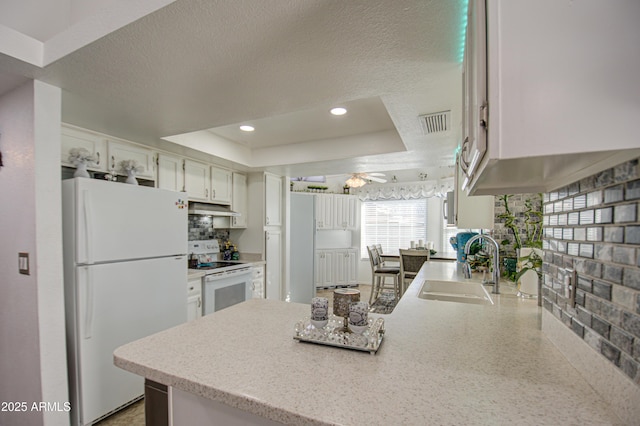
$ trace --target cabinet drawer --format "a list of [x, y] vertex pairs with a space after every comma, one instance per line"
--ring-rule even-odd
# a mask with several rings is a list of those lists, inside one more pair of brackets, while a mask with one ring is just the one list
[[189, 280], [187, 284], [187, 296], [189, 297], [193, 296], [197, 296], [201, 294], [202, 284], [202, 279], [199, 279], [195, 280]]

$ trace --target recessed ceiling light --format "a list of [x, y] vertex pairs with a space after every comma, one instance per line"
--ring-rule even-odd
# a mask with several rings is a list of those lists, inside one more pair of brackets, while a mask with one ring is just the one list
[[247, 132], [252, 132], [256, 129], [252, 126], [248, 125], [241, 125], [240, 128], [240, 130]]
[[343, 115], [347, 113], [347, 109], [343, 107], [335, 107], [330, 110], [330, 113], [338, 116]]

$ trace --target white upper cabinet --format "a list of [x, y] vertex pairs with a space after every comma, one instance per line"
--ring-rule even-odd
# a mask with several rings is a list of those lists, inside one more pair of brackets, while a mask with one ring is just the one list
[[75, 167], [75, 165], [69, 162], [69, 153], [72, 148], [83, 148], [90, 152], [96, 158], [96, 163], [87, 167], [90, 170], [106, 172], [108, 168], [107, 143], [103, 136], [81, 129], [76, 129], [63, 123], [61, 137], [61, 159], [62, 165], [66, 166]]
[[335, 212], [334, 209], [334, 199], [333, 195], [329, 194], [315, 194], [316, 200], [316, 229], [333, 229], [334, 225]]
[[272, 229], [265, 232], [265, 270], [266, 275], [265, 279], [266, 299], [281, 300], [282, 278], [282, 237], [280, 229]]
[[335, 213], [334, 228], [346, 230], [356, 230], [358, 222], [358, 205], [356, 196], [346, 195], [334, 195]]
[[240, 214], [240, 216], [231, 217], [231, 228], [247, 228], [248, 198], [247, 177], [243, 174], [234, 172], [232, 175], [232, 210]]
[[186, 159], [184, 161], [184, 186], [190, 200], [203, 201], [208, 201], [210, 194], [210, 165]]
[[184, 159], [179, 157], [162, 153], [159, 153], [157, 159], [157, 187], [170, 190], [179, 191], [184, 191]]
[[455, 181], [457, 188], [454, 193], [454, 223], [458, 229], [493, 229], [495, 226], [495, 216], [494, 212], [495, 204], [495, 196], [491, 195], [478, 195], [470, 196], [464, 191], [460, 189], [463, 173], [458, 166], [458, 162], [456, 162], [456, 168], [457, 174]]
[[640, 1], [614, 2], [587, 0], [578, 2], [550, 0], [470, 0], [469, 5], [467, 48], [464, 69], [465, 100], [462, 158], [467, 171], [468, 186], [474, 194], [545, 192], [570, 183], [640, 155], [637, 131], [637, 123], [640, 116], [640, 85], [637, 78], [640, 67], [640, 51], [637, 47], [640, 31], [637, 19], [640, 14]]
[[211, 166], [211, 185], [210, 200], [218, 204], [231, 204], [232, 198], [232, 172], [229, 170], [213, 166]]
[[155, 172], [154, 151], [137, 145], [116, 141], [108, 140], [109, 164], [109, 169], [114, 169], [118, 174], [127, 175], [127, 172], [120, 168], [121, 161], [134, 160], [142, 170], [136, 173], [137, 177], [155, 180]]
[[265, 226], [281, 226], [282, 218], [282, 179], [278, 176], [266, 173], [265, 176]]
[[328, 194], [316, 194], [316, 229], [321, 230], [332, 230], [336, 229], [345, 230], [353, 230], [357, 229], [358, 223], [358, 206], [357, 197], [352, 195]]

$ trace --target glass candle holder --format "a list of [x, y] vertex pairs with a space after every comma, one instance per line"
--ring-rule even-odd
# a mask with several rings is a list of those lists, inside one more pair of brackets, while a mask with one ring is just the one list
[[349, 331], [348, 325], [348, 321], [350, 309], [351, 304], [360, 301], [360, 291], [353, 289], [334, 289], [333, 307], [333, 311], [334, 315], [339, 316], [344, 318], [344, 325], [342, 331], [347, 332]]

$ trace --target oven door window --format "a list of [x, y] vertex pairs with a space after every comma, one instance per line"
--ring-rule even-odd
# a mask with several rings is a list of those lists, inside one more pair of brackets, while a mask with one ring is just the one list
[[215, 312], [242, 302], [246, 300], [246, 283], [240, 283], [216, 289], [214, 297], [214, 312]]

